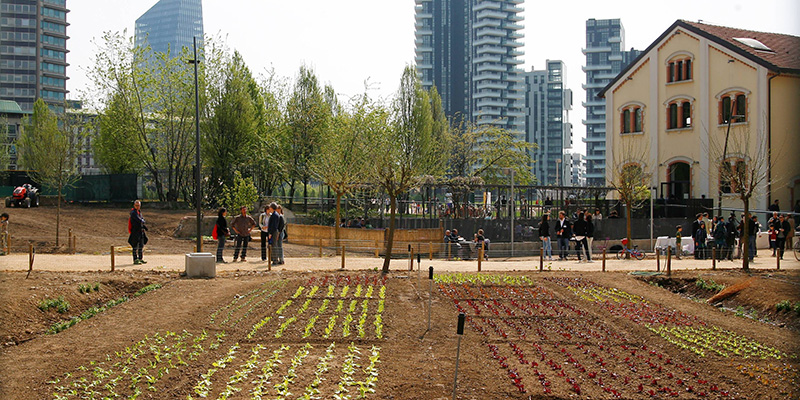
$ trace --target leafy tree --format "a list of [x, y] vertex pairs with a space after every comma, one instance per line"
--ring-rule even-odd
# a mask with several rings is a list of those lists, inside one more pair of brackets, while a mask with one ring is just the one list
[[77, 158], [80, 153], [78, 130], [74, 121], [67, 115], [63, 115], [60, 124], [57, 117], [42, 99], [38, 99], [34, 104], [33, 114], [26, 122], [18, 140], [19, 162], [22, 167], [29, 170], [33, 179], [43, 185], [57, 190], [56, 246], [59, 246], [60, 213], [63, 189], [72, 184], [80, 177], [77, 165]]
[[[371, 146], [373, 139], [381, 134], [387, 124], [388, 112], [381, 106], [371, 102], [365, 93], [358, 101], [350, 112], [334, 108], [330, 126], [322, 138], [320, 150], [317, 154], [312, 164], [312, 168], [316, 177], [329, 186], [335, 195], [336, 207], [334, 223], [336, 241], [340, 238], [341, 198], [367, 181], [369, 174], [369, 169], [373, 167]], [[329, 97], [328, 104], [335, 105], [339, 103], [334, 97]]]
[[258, 195], [257, 190], [251, 178], [243, 178], [239, 171], [235, 171], [232, 185], [224, 185], [221, 191], [220, 200], [222, 205], [230, 210], [238, 210], [243, 206], [250, 208], [258, 199]]
[[307, 197], [307, 186], [313, 172], [312, 165], [315, 154], [319, 151], [321, 138], [328, 127], [330, 116], [330, 108], [326, 103], [316, 75], [313, 70], [305, 66], [301, 67], [286, 109], [286, 122], [289, 148], [288, 153], [290, 188], [290, 207], [293, 200], [295, 189], [295, 184], [299, 181], [303, 183], [304, 191], [304, 197]]
[[[180, 54], [152, 52], [149, 47], [141, 48], [134, 47], [132, 39], [124, 33], [105, 33], [88, 75], [95, 84], [89, 96], [97, 102], [96, 109], [104, 110], [100, 115], [100, 126], [112, 128], [100, 130], [96, 143], [98, 147], [98, 161], [108, 170], [119, 170], [133, 169], [147, 171], [153, 180], [159, 200], [175, 201], [181, 193], [186, 199], [192, 182], [191, 167], [194, 161], [195, 147], [194, 102], [194, 80], [192, 68], [184, 61], [192, 58], [185, 49]], [[199, 65], [214, 64], [214, 60], [207, 59]], [[127, 151], [119, 151], [124, 146]]]
[[204, 159], [203, 167], [208, 175], [209, 184], [206, 193], [209, 198], [216, 198], [222, 186], [233, 186], [234, 171], [240, 171], [246, 166], [253, 155], [252, 148], [258, 141], [259, 119], [264, 117], [256, 112], [263, 109], [263, 101], [258, 90], [252, 91], [254, 85], [258, 87], [239, 53], [235, 52], [232, 56], [224, 60], [224, 67], [219, 77], [208, 77], [206, 119], [202, 125], [203, 141], [201, 146]]
[[370, 169], [374, 180], [388, 195], [390, 202], [390, 222], [384, 262], [382, 272], [388, 273], [392, 250], [396, 220], [397, 198], [416, 185], [424, 175], [441, 175], [444, 165], [444, 157], [440, 150], [442, 145], [434, 134], [431, 104], [428, 93], [422, 88], [414, 68], [408, 65], [403, 73], [398, 91], [393, 99], [390, 126], [377, 132], [373, 154], [374, 166]]
[[[639, 138], [633, 138], [623, 137], [619, 152], [615, 153], [614, 167], [611, 171], [612, 177], [609, 181], [610, 185], [617, 191], [621, 202], [625, 205], [627, 248], [632, 247], [631, 228], [631, 209], [640, 207], [643, 201], [651, 197], [650, 190], [650, 184], [652, 173], [646, 170], [645, 157], [648, 151], [637, 146], [639, 142], [633, 142]], [[626, 252], [626, 259], [630, 257], [630, 253]]]
[[11, 142], [8, 136], [8, 121], [4, 116], [0, 116], [0, 177], [4, 177], [5, 171], [8, 167], [10, 162], [10, 154]]
[[253, 149], [254, 153], [252, 167], [250, 171], [259, 190], [266, 195], [271, 195], [284, 182], [288, 180], [289, 170], [289, 147], [288, 130], [284, 113], [285, 99], [287, 91], [286, 81], [275, 76], [274, 72], [270, 71], [268, 75], [258, 87], [254, 88], [260, 95], [261, 102], [255, 105], [258, 113], [263, 112], [262, 116], [257, 119], [257, 129], [258, 139]]

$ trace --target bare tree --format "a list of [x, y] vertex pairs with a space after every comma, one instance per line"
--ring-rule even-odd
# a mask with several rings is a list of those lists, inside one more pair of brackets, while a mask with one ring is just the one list
[[[614, 152], [614, 161], [611, 171], [612, 176], [608, 183], [617, 191], [620, 200], [625, 206], [627, 248], [630, 249], [632, 245], [631, 230], [631, 215], [632, 209], [640, 207], [644, 200], [650, 198], [650, 183], [652, 175], [646, 163], [646, 156], [649, 152], [648, 147], [644, 144], [642, 136], [621, 136], [619, 151]], [[626, 259], [630, 258], [630, 252], [626, 252]]]

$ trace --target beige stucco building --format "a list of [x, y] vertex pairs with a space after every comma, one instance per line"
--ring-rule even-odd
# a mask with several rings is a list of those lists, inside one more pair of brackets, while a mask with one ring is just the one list
[[721, 196], [723, 207], [741, 208], [742, 204], [720, 180], [719, 171], [723, 157], [733, 165], [743, 162], [759, 165], [765, 179], [756, 192], [750, 207], [761, 211], [778, 198], [781, 210], [791, 210], [800, 199], [800, 37], [780, 34], [758, 32], [677, 20], [599, 94], [606, 99], [607, 181], [612, 181], [615, 170], [628, 163], [636, 163], [652, 173], [652, 186], [657, 188], [656, 196], [677, 199], [708, 198], [716, 200]]

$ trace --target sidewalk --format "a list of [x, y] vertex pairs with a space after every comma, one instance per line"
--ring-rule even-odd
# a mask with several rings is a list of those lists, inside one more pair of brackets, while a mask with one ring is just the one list
[[[33, 270], [41, 271], [110, 271], [111, 260], [109, 255], [69, 255], [35, 254]], [[117, 271], [134, 270], [185, 271], [185, 255], [157, 254], [146, 255], [147, 264], [134, 266], [128, 253], [116, 256], [115, 267]], [[318, 258], [287, 258], [285, 265], [272, 265], [272, 271], [333, 271], [341, 269], [341, 256]], [[481, 271], [539, 271], [539, 260], [534, 258], [508, 260], [492, 259], [482, 262]], [[421, 263], [422, 274], [426, 274], [429, 266], [433, 266], [435, 271], [460, 272], [477, 272], [477, 261], [461, 261], [431, 260], [423, 259]], [[656, 271], [656, 259], [650, 256], [643, 261], [606, 259], [606, 271]], [[567, 261], [544, 261], [544, 271], [601, 271], [602, 263], [599, 259], [592, 263], [578, 263], [575, 259]], [[267, 271], [267, 263], [256, 258], [244, 262], [217, 264], [217, 273], [241, 271]], [[377, 270], [382, 268], [383, 259], [371, 257], [348, 257], [345, 261], [345, 270]], [[29, 262], [27, 254], [14, 254], [0, 257], [0, 271], [28, 271]], [[671, 270], [712, 269], [712, 260], [695, 260], [690, 257], [679, 260], [672, 259]], [[775, 257], [758, 257], [750, 265], [751, 269], [766, 270], [775, 270], [777, 265]], [[780, 270], [800, 270], [800, 262], [796, 260], [792, 254], [788, 252], [781, 261]], [[400, 273], [409, 269], [409, 259], [394, 259], [390, 265], [391, 272]], [[741, 268], [741, 260], [717, 262], [717, 268], [724, 269]], [[660, 265], [662, 272], [666, 270], [666, 262], [662, 256]], [[417, 269], [416, 259], [413, 268]]]

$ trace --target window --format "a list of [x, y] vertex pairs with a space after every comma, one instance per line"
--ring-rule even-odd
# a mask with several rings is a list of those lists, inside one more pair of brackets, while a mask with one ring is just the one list
[[720, 97], [719, 106], [719, 124], [722, 125], [730, 123], [741, 123], [747, 121], [747, 96], [743, 93], [729, 93]]
[[688, 100], [676, 100], [669, 103], [667, 107], [667, 129], [682, 129], [691, 127], [691, 102]]
[[621, 133], [636, 133], [643, 132], [643, 110], [641, 106], [637, 105], [631, 105], [623, 108], [621, 114]]
[[668, 62], [667, 67], [667, 83], [687, 81], [692, 79], [692, 58], [685, 55], [680, 55]]

